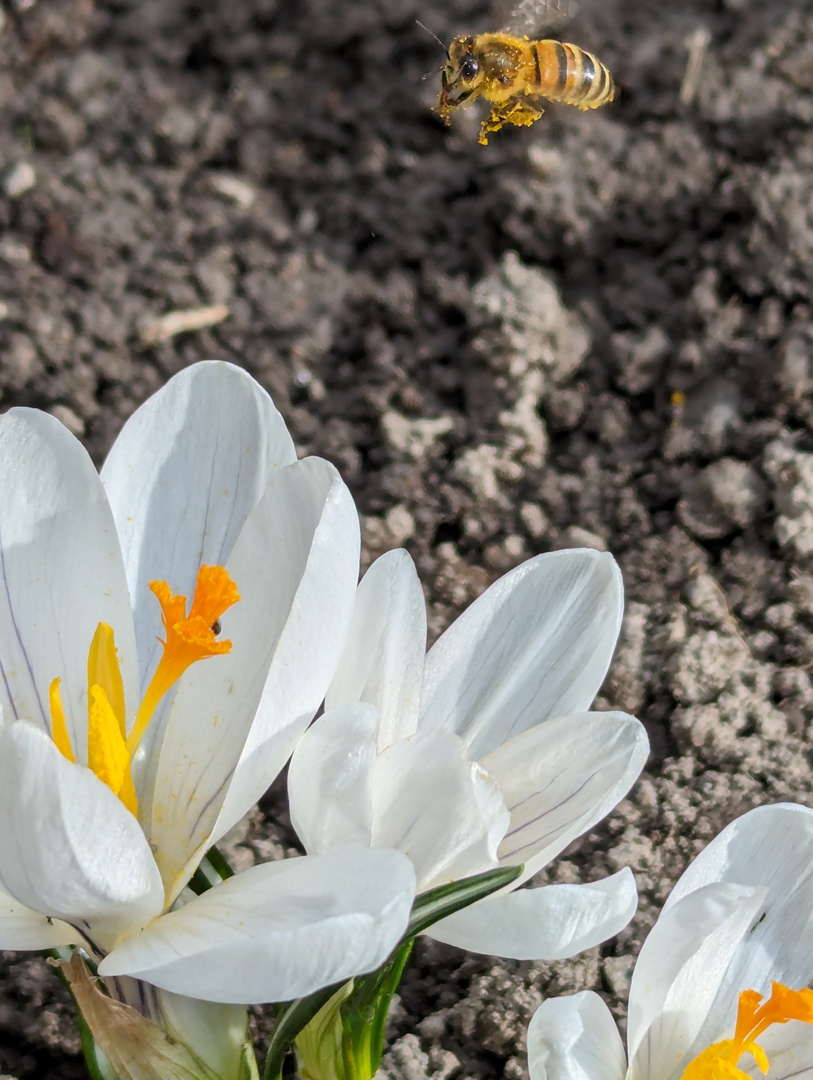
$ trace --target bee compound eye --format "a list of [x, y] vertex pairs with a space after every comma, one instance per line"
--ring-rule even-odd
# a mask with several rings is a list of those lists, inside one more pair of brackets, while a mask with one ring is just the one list
[[479, 65], [477, 59], [470, 54], [464, 57], [460, 65], [460, 74], [464, 80], [469, 81], [475, 78], [479, 71]]

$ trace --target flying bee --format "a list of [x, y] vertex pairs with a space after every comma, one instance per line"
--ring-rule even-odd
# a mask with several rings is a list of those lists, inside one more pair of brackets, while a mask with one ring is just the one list
[[[534, 40], [527, 35], [536, 17], [549, 16], [553, 7], [560, 17], [564, 6], [570, 13], [575, 5], [564, 0], [520, 0], [505, 31], [456, 37], [449, 46], [447, 62], [443, 69], [439, 101], [434, 110], [448, 126], [452, 110], [482, 98], [491, 104], [490, 113], [481, 126], [479, 142], [486, 146], [489, 133], [498, 131], [505, 123], [528, 127], [544, 114], [539, 100], [571, 104], [582, 110], [598, 108], [612, 101], [615, 95], [615, 85], [611, 72], [596, 56], [577, 45], [552, 39]], [[551, 19], [546, 17], [543, 24], [550, 25]]]

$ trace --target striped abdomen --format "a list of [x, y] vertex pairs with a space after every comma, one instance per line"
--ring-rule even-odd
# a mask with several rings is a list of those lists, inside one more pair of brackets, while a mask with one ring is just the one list
[[567, 103], [583, 109], [600, 107], [612, 101], [615, 93], [615, 85], [611, 72], [596, 56], [576, 45], [552, 40], [542, 40], [531, 44], [537, 63], [539, 94], [552, 101]]

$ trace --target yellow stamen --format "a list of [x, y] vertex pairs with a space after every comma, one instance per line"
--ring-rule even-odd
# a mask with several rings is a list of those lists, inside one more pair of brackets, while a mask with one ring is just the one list
[[71, 746], [60, 690], [60, 679], [55, 677], [49, 685], [49, 700], [51, 716], [52, 739], [58, 750], [72, 763], [76, 760]]
[[764, 1050], [756, 1042], [766, 1029], [775, 1024], [795, 1020], [813, 1024], [813, 990], [806, 988], [796, 991], [774, 981], [769, 999], [763, 1001], [762, 995], [751, 989], [740, 994], [734, 1037], [711, 1045], [691, 1061], [682, 1074], [682, 1080], [750, 1080], [749, 1074], [737, 1066], [740, 1058], [749, 1052], [763, 1074], [768, 1072], [769, 1062]]
[[114, 792], [134, 815], [137, 811], [137, 803], [130, 770], [130, 758], [119, 720], [103, 688], [97, 684], [89, 687], [88, 714], [88, 768]]
[[[152, 581], [149, 585], [161, 604], [165, 632], [164, 651], [139, 709], [128, 738], [126, 723], [127, 717], [123, 681], [112, 629], [107, 623], [99, 623], [88, 653], [88, 748], [87, 767], [114, 792], [135, 816], [138, 807], [131, 771], [131, 761], [158, 703], [167, 691], [193, 663], [210, 656], [230, 653], [232, 641], [218, 639], [221, 615], [241, 598], [227, 571], [220, 566], [204, 566], [199, 569], [195, 592], [189, 614], [185, 614], [186, 596], [173, 595], [164, 581]], [[60, 678], [54, 678], [49, 687], [52, 739], [58, 750], [71, 762], [76, 761], [71, 744], [60, 689]]]
[[95, 633], [89, 650], [87, 667], [88, 687], [98, 686], [102, 688], [109, 704], [118, 720], [122, 738], [126, 738], [126, 713], [123, 681], [115, 645], [113, 629], [108, 623], [100, 622]]
[[167, 583], [162, 581], [150, 581], [150, 587], [158, 599], [162, 609], [162, 620], [166, 634], [163, 654], [145, 694], [127, 741], [128, 752], [133, 755], [161, 698], [193, 663], [211, 656], [229, 653], [232, 647], [231, 640], [217, 640], [220, 616], [241, 598], [236, 586], [224, 568], [219, 566], [202, 566], [199, 570], [194, 595], [188, 617], [186, 613], [186, 596], [173, 595]]

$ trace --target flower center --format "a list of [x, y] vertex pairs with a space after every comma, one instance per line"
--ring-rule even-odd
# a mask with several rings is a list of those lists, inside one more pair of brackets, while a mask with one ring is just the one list
[[[202, 566], [199, 570], [191, 608], [186, 615], [186, 596], [173, 594], [165, 581], [150, 581], [150, 588], [159, 601], [166, 638], [162, 641], [163, 653], [139, 707], [128, 736], [126, 728], [126, 713], [123, 684], [112, 628], [107, 623], [99, 623], [91, 644], [88, 657], [88, 742], [87, 765], [121, 800], [133, 814], [137, 814], [137, 801], [131, 774], [131, 762], [160, 700], [193, 663], [214, 655], [230, 653], [232, 641], [219, 639], [221, 615], [240, 599], [236, 586], [225, 569], [218, 566]], [[49, 688], [52, 735], [55, 745], [68, 760], [75, 761], [60, 693], [60, 679], [55, 677]]]
[[750, 1080], [748, 1073], [738, 1067], [739, 1060], [746, 1053], [750, 1053], [763, 1075], [768, 1072], [769, 1062], [765, 1051], [755, 1042], [770, 1026], [792, 1020], [813, 1023], [813, 990], [806, 988], [796, 991], [773, 981], [770, 998], [764, 1000], [756, 990], [746, 990], [740, 994], [734, 1037], [711, 1045], [691, 1061], [682, 1074], [682, 1080]]

